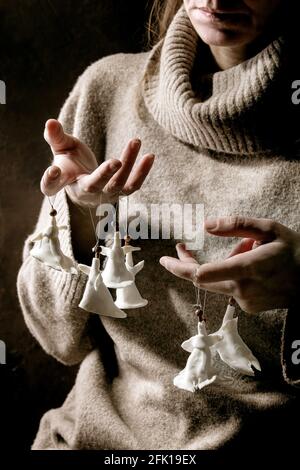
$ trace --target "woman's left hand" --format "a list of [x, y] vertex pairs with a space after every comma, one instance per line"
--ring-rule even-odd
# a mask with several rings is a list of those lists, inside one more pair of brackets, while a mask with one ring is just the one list
[[205, 224], [206, 231], [212, 235], [226, 237], [244, 237], [224, 261], [199, 265], [190, 252], [181, 243], [176, 245], [179, 259], [164, 256], [160, 259], [160, 263], [169, 271], [178, 277], [192, 281], [195, 286], [209, 291], [233, 296], [242, 309], [250, 314], [278, 308], [288, 308], [295, 300], [300, 290], [300, 234], [270, 219], [263, 219], [239, 217], [226, 217], [207, 220]]

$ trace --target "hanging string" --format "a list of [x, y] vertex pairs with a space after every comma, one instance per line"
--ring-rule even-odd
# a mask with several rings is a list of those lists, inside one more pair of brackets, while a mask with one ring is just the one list
[[200, 297], [200, 288], [195, 286], [195, 292], [196, 300], [196, 304], [194, 304], [194, 307], [196, 307], [195, 313], [198, 318], [199, 323], [200, 322], [205, 321], [205, 313], [207, 294], [207, 290], [204, 291], [204, 295], [203, 304]]
[[96, 242], [98, 242], [98, 238], [96, 228], [92, 214], [91, 209], [92, 208], [88, 207], [90, 217], [93, 228], [94, 234], [95, 234]]
[[55, 210], [54, 206], [56, 198], [56, 193], [53, 198], [53, 202], [51, 201], [50, 196], [47, 196], [48, 201], [51, 207], [52, 211]]
[[[95, 224], [91, 209], [92, 208], [88, 207], [90, 218], [94, 233], [95, 234], [96, 244], [93, 248], [92, 250], [96, 257], [100, 258], [101, 249], [100, 246], [100, 240], [97, 233], [97, 228], [95, 225]], [[102, 192], [100, 192], [99, 206], [101, 206], [102, 200]], [[97, 212], [97, 209], [96, 210]]]
[[207, 294], [207, 290], [205, 290], [204, 293], [203, 309], [203, 316], [205, 313], [206, 304]]
[[121, 193], [122, 196], [124, 196], [125, 202], [125, 227], [124, 225], [125, 233], [125, 241], [127, 240], [129, 241], [128, 227], [128, 195]]
[[194, 285], [195, 289], [195, 295], [196, 301], [195, 306], [201, 307], [202, 309], [202, 305], [200, 297], [200, 288], [195, 286]]
[[119, 231], [119, 194], [117, 200], [115, 204], [116, 217], [114, 227], [116, 231]]

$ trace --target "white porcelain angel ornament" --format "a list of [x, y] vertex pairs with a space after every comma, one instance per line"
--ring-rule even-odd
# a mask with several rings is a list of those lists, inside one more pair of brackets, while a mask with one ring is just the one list
[[107, 257], [107, 261], [103, 271], [102, 272], [103, 281], [108, 288], [123, 288], [133, 284], [134, 280], [134, 276], [131, 272], [127, 270], [125, 263], [124, 256], [124, 250], [122, 249], [119, 231], [115, 231], [114, 234], [113, 243], [112, 247], [101, 246], [101, 253]]
[[[145, 299], [142, 299], [134, 283], [134, 276], [144, 265], [143, 261], [133, 267], [132, 252], [139, 248], [129, 247], [128, 244], [122, 248], [121, 244], [119, 231], [115, 231], [112, 248], [100, 245], [99, 240], [93, 250], [96, 254], [92, 262], [92, 267], [80, 264], [79, 269], [89, 276], [83, 296], [78, 306], [87, 311], [101, 315], [116, 318], [127, 318], [126, 313], [120, 308], [137, 308], [139, 302], [140, 306], [145, 305]], [[108, 289], [109, 288], [115, 288], [119, 291], [125, 291], [124, 295], [119, 294], [118, 299], [120, 301], [115, 303]], [[100, 254], [107, 256], [107, 261], [104, 270], [100, 272]], [[129, 254], [128, 265], [128, 270], [124, 260], [125, 254]]]
[[221, 336], [222, 340], [216, 344], [215, 344], [213, 349], [218, 353], [222, 361], [235, 370], [242, 374], [250, 376], [255, 376], [254, 369], [261, 371], [260, 363], [238, 333], [238, 317], [234, 318], [235, 308], [235, 302], [233, 298], [230, 298], [223, 320], [221, 327], [216, 334]]
[[205, 321], [203, 320], [198, 322], [198, 334], [192, 337], [188, 340], [182, 343], [181, 347], [185, 350], [190, 353], [186, 366], [174, 379], [173, 384], [179, 388], [192, 392], [199, 390], [212, 383], [216, 380], [217, 376], [212, 365], [212, 360], [211, 347], [222, 339], [222, 337], [216, 334], [212, 335], [208, 335], [206, 330]]
[[87, 311], [101, 315], [116, 318], [126, 318], [126, 313], [121, 310], [116, 306], [110, 293], [103, 281], [100, 269], [100, 252], [101, 248], [96, 245], [94, 249], [95, 257], [93, 258], [91, 267], [86, 265], [80, 264], [78, 266], [80, 270], [89, 276], [85, 289], [84, 294], [80, 302], [79, 307]]
[[237, 325], [239, 319], [233, 318], [235, 311], [235, 301], [231, 297], [221, 327], [216, 333], [207, 335], [203, 313], [201, 308], [197, 308], [196, 313], [199, 319], [197, 335], [182, 343], [182, 348], [191, 353], [189, 357], [185, 368], [174, 379], [174, 385], [185, 390], [193, 392], [199, 390], [215, 381], [217, 377], [212, 365], [212, 356], [216, 351], [220, 356], [221, 360], [233, 369], [245, 375], [254, 376], [254, 369], [261, 371], [259, 362], [239, 335]]
[[[146, 306], [148, 303], [148, 301], [142, 297], [139, 291], [136, 286], [135, 282], [126, 287], [116, 289], [116, 299], [115, 303], [119, 308], [123, 309], [140, 308]], [[141, 248], [130, 245], [131, 238], [128, 235], [125, 239], [125, 246], [121, 247], [126, 257], [126, 263], [125, 261], [126, 269], [133, 275], [135, 281], [135, 276], [143, 269], [144, 265], [144, 260], [134, 265], [132, 252], [141, 250]]]
[[51, 223], [45, 230], [40, 232], [31, 238], [30, 242], [34, 243], [34, 247], [30, 251], [30, 255], [47, 265], [57, 270], [66, 271], [66, 272], [75, 274], [78, 272], [72, 260], [62, 252], [58, 235], [60, 230], [66, 230], [68, 226], [58, 226], [56, 222], [56, 217], [57, 213], [55, 209], [52, 209], [50, 213], [51, 219]]

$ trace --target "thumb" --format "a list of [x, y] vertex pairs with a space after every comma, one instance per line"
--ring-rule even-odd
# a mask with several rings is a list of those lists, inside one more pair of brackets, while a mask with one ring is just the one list
[[64, 152], [62, 151], [70, 150], [74, 148], [76, 144], [76, 139], [70, 135], [65, 133], [61, 124], [57, 120], [53, 119], [49, 119], [45, 124], [44, 137], [47, 142], [51, 147], [54, 154]]

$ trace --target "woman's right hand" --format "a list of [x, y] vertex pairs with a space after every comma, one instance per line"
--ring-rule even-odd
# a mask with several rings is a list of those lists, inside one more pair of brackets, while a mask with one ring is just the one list
[[102, 203], [116, 203], [120, 193], [127, 195], [131, 194], [139, 189], [150, 171], [154, 161], [154, 154], [146, 154], [133, 169], [142, 142], [137, 139], [130, 141], [122, 153], [120, 160], [113, 158], [106, 161], [99, 165], [95, 156], [88, 146], [75, 137], [65, 133], [61, 124], [56, 119], [51, 119], [46, 122], [44, 137], [50, 146], [54, 157], [52, 165], [45, 172], [41, 181], [41, 191], [47, 196], [55, 195], [60, 190], [65, 187], [68, 195], [72, 202], [82, 207], [96, 207], [100, 201], [100, 194], [102, 193], [101, 199]]

